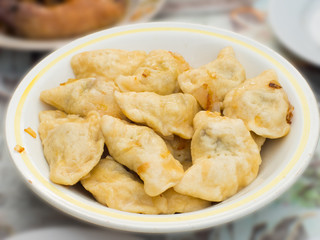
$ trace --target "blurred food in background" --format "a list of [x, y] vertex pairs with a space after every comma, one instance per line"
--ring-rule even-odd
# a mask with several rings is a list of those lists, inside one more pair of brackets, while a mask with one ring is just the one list
[[149, 21], [161, 10], [166, 0], [0, 0], [0, 47], [19, 50], [43, 51], [56, 49], [72, 40], [87, 34], [118, 25]]
[[98, 29], [104, 28], [113, 24], [123, 18], [126, 12], [127, 0], [43, 0], [0, 0], [0, 17], [7, 30], [12, 34], [24, 37], [40, 39], [64, 38], [83, 34]]
[[198, 13], [209, 13], [222, 11], [226, 11], [242, 6], [246, 5], [250, 5], [256, 0], [169, 0], [162, 12], [162, 14], [184, 14], [193, 13], [191, 14]]

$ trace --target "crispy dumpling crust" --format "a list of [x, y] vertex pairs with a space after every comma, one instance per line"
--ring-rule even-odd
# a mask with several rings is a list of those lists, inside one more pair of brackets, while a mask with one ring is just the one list
[[134, 74], [139, 65], [143, 62], [146, 56], [146, 51], [129, 51], [117, 49], [103, 49], [101, 50], [97, 50], [79, 53], [72, 57], [71, 62], [71, 66], [76, 78], [102, 77], [108, 81], [114, 81], [119, 75], [128, 76]]
[[76, 114], [81, 116], [85, 116], [91, 111], [95, 111], [99, 112], [101, 116], [105, 114], [124, 119], [125, 117], [122, 113], [117, 103], [114, 98], [114, 91], [117, 89], [113, 82], [107, 82], [102, 79], [92, 78], [87, 79], [71, 80], [55, 88], [50, 89], [42, 91], [40, 95], [40, 99], [45, 102], [55, 107], [60, 110], [64, 111], [69, 114]]
[[174, 159], [167, 147], [163, 139], [159, 136], [151, 129], [147, 127], [134, 125], [122, 120], [106, 115], [102, 117], [101, 126], [107, 147], [111, 156], [117, 161], [137, 173], [144, 182], [144, 188], [146, 193], [150, 196], [155, 196], [174, 186], [182, 177], [184, 172], [183, 168], [178, 160]]
[[242, 188], [246, 186], [254, 180], [257, 175], [261, 161], [260, 153], [257, 145], [252, 138], [249, 132], [242, 121], [243, 120], [219, 116], [219, 113], [214, 113], [202, 111], [197, 114], [194, 120], [195, 133], [192, 139], [191, 146], [191, 151], [193, 164], [185, 173], [183, 178], [174, 188], [177, 192], [210, 201], [217, 202], [222, 201], [233, 195]]
[[144, 61], [135, 72], [134, 74], [125, 76], [126, 75], [119, 76], [115, 81], [121, 92], [153, 92], [162, 95], [167, 95], [173, 93], [178, 92], [179, 88], [177, 80], [178, 75], [184, 71], [188, 70], [190, 68], [188, 64], [183, 57], [175, 53], [169, 51], [163, 50], [152, 50], [147, 56]]
[[232, 47], [226, 47], [219, 52], [217, 59], [199, 68], [188, 70], [179, 75], [178, 79], [179, 85], [182, 91], [193, 95], [197, 100], [203, 109], [208, 110], [213, 110], [220, 111], [220, 106], [227, 92], [236, 87], [245, 80], [245, 70], [236, 58]]
[[196, 198], [178, 193], [172, 188], [170, 188], [162, 194], [161, 194], [167, 201], [167, 209], [165, 213], [168, 214], [180, 213], [189, 212], [200, 210], [205, 208], [211, 206], [211, 202], [197, 198]]
[[226, 96], [223, 105], [224, 110], [223, 111], [224, 115], [229, 117], [242, 119], [246, 125], [248, 129], [265, 138], [279, 138], [284, 136], [289, 133], [293, 108], [291, 105], [285, 92], [278, 81], [277, 75], [274, 70], [263, 71], [258, 77], [246, 80], [243, 84], [229, 92]]
[[211, 205], [211, 203], [207, 201], [179, 194], [171, 188], [158, 196], [152, 197], [146, 194], [144, 190], [143, 184], [138, 177], [125, 169], [122, 165], [115, 161], [112, 157], [108, 156], [100, 161], [98, 165], [84, 178], [81, 181], [84, 188], [91, 192], [98, 202], [111, 208], [134, 213], [155, 214], [170, 214], [200, 210]]
[[186, 139], [191, 139], [194, 131], [193, 128], [193, 118], [200, 109], [196, 100], [192, 95], [180, 93], [172, 94], [164, 96], [149, 92], [140, 92], [142, 93], [129, 92], [123, 93], [115, 92], [116, 101], [123, 112], [129, 119], [137, 123], [145, 124], [163, 136], [171, 136], [174, 134]]
[[155, 214], [159, 214], [166, 211], [166, 207], [167, 203], [166, 199], [162, 196], [151, 197], [145, 193], [143, 183], [136, 176], [129, 172], [120, 164], [115, 161], [112, 157], [108, 156], [107, 158], [101, 159], [98, 165], [92, 170], [88, 176], [81, 180], [81, 182], [85, 189], [92, 193], [98, 202], [111, 208], [134, 213]]
[[77, 115], [67, 115], [59, 111], [42, 111], [40, 114], [39, 134], [42, 141], [44, 154], [50, 168], [50, 180], [56, 184], [71, 185], [76, 184], [81, 178], [88, 174], [99, 161], [104, 149], [104, 140], [100, 128], [100, 115], [96, 112], [90, 112], [85, 120]]

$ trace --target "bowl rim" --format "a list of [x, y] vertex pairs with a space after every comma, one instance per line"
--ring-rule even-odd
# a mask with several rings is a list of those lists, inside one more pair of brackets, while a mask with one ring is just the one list
[[[58, 209], [79, 219], [105, 227], [133, 232], [156, 233], [182, 232], [198, 230], [220, 225], [247, 215], [271, 202], [291, 186], [307, 167], [313, 155], [319, 138], [319, 118], [317, 102], [308, 84], [297, 70], [285, 59], [269, 48], [253, 40], [233, 32], [205, 25], [171, 22], [159, 22], [155, 23], [143, 23], [111, 28], [88, 35], [72, 42], [50, 54], [34, 67], [30, 71], [23, 79], [16, 89], [8, 105], [5, 125], [7, 146], [12, 159], [28, 186], [41, 198]], [[258, 53], [276, 65], [285, 75], [294, 86], [303, 106], [303, 117], [304, 129], [300, 144], [293, 157], [283, 171], [265, 187], [252, 193], [247, 198], [241, 197], [237, 201], [222, 208], [217, 207], [209, 210], [207, 209], [194, 212], [172, 215], [145, 215], [128, 213], [108, 208], [104, 211], [79, 201], [61, 192], [54, 184], [45, 179], [34, 167], [26, 151], [19, 154], [13, 150], [16, 144], [23, 146], [21, 134], [24, 130], [20, 120], [24, 103], [31, 89], [43, 74], [62, 59], [84, 47], [109, 38], [142, 32], [153, 32], [156, 31], [179, 31], [221, 38], [246, 47], [251, 51]], [[297, 164], [299, 169], [294, 169], [294, 174], [287, 175]], [[277, 189], [270, 194], [272, 187], [277, 185]], [[311, 109], [318, 114], [311, 114]], [[214, 217], [220, 214], [219, 218]]]

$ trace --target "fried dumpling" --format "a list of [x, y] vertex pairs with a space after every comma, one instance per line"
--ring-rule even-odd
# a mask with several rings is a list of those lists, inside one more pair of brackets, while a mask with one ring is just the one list
[[101, 159], [98, 165], [85, 177], [81, 181], [81, 182], [85, 189], [92, 193], [96, 200], [102, 204], [118, 210], [136, 213], [153, 214], [169, 214], [194, 211], [202, 209], [211, 205], [211, 203], [207, 201], [179, 194], [171, 188], [158, 196], [152, 197], [146, 194], [143, 187], [143, 184], [138, 177], [125, 169], [122, 165], [117, 162], [110, 156], [109, 156], [104, 159]]
[[184, 172], [182, 167], [178, 160], [174, 159], [172, 155], [169, 151], [163, 139], [159, 136], [151, 129], [147, 127], [130, 124], [125, 121], [106, 115], [102, 117], [101, 126], [102, 130], [109, 153], [115, 160], [137, 173], [144, 182], [144, 188], [146, 193], [150, 196], [155, 196], [160, 194], [177, 183], [182, 177]]
[[167, 208], [167, 200], [162, 196], [151, 197], [144, 192], [143, 184], [139, 178], [125, 169], [122, 165], [115, 161], [112, 157], [109, 156], [104, 159], [101, 159], [99, 163], [86, 177], [81, 180], [81, 182], [85, 189], [92, 193], [98, 202], [111, 208], [128, 212], [150, 214], [159, 214], [165, 212]]
[[177, 159], [182, 165], [185, 171], [192, 165], [191, 152], [191, 140], [189, 140], [183, 139], [177, 136], [175, 136], [171, 139], [164, 139], [167, 146], [169, 150], [175, 159]]
[[48, 111], [42, 111], [40, 114], [39, 134], [42, 141], [43, 147], [44, 155], [49, 165], [50, 171], [50, 180], [55, 183], [66, 185], [72, 185], [78, 182], [83, 177], [88, 174], [99, 161], [104, 149], [104, 140], [100, 128], [100, 115], [96, 112], [90, 112], [86, 118], [84, 119], [76, 115], [67, 115], [62, 112], [50, 110]]
[[193, 118], [200, 109], [197, 102], [193, 96], [189, 94], [177, 93], [164, 96], [149, 92], [139, 92], [141, 93], [129, 92], [123, 93], [115, 92], [115, 97], [118, 104], [124, 114], [131, 120], [137, 123], [145, 124], [157, 132], [164, 136], [171, 136], [174, 134], [186, 139], [191, 139], [194, 131], [193, 128]]
[[161, 194], [167, 201], [167, 208], [165, 213], [168, 214], [180, 213], [189, 212], [200, 210], [205, 208], [211, 206], [211, 202], [197, 198], [177, 193], [173, 188], [170, 188], [162, 194]]
[[137, 92], [154, 92], [161, 95], [167, 95], [176, 92], [178, 92], [179, 88], [177, 80], [178, 75], [184, 71], [189, 69], [189, 66], [182, 56], [165, 50], [152, 50], [147, 56], [144, 61], [135, 72], [134, 74], [125, 76], [126, 75], [119, 76], [115, 81], [117, 85], [122, 92], [126, 92], [130, 91]]
[[247, 80], [238, 87], [234, 89], [227, 94], [223, 103], [224, 110], [223, 111], [224, 115], [233, 118], [239, 118], [243, 120], [248, 129], [265, 138], [279, 138], [286, 135], [290, 129], [293, 108], [291, 105], [285, 92], [278, 81], [277, 75], [274, 70], [263, 71], [259, 76]]
[[179, 193], [199, 198], [210, 201], [219, 202], [233, 195], [239, 190], [253, 181], [257, 175], [261, 161], [260, 153], [257, 145], [252, 138], [248, 130], [242, 120], [219, 116], [219, 113], [214, 113], [202, 111], [197, 114], [194, 120], [195, 132], [191, 142], [191, 151], [193, 164], [185, 173], [183, 179], [173, 188]]
[[217, 59], [199, 68], [188, 70], [179, 75], [178, 80], [181, 90], [185, 93], [192, 94], [197, 100], [203, 109], [219, 111], [222, 102], [227, 92], [236, 87], [245, 80], [245, 70], [236, 58], [232, 47], [223, 48], [218, 55]]
[[94, 110], [100, 113], [100, 115], [109, 115], [120, 118], [125, 118], [120, 109], [117, 103], [114, 98], [114, 92], [116, 88], [113, 82], [107, 82], [101, 79], [91, 78], [86, 79], [82, 79], [74, 81], [69, 81], [55, 88], [50, 89], [42, 91], [40, 95], [40, 99], [45, 102], [55, 107], [60, 110], [64, 111], [69, 114], [76, 114], [82, 116], [86, 116], [90, 111]]
[[109, 81], [113, 81], [120, 75], [126, 76], [134, 74], [139, 65], [143, 62], [146, 56], [146, 52], [142, 51], [129, 51], [117, 49], [103, 49], [101, 50], [96, 50], [85, 52], [80, 53], [72, 57], [71, 61], [71, 65], [76, 78], [102, 77]]

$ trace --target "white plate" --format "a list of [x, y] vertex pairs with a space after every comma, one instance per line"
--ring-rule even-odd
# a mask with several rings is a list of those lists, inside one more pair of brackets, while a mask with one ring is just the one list
[[320, 0], [270, 0], [269, 11], [268, 10], [270, 24], [275, 34], [282, 44], [296, 55], [304, 60], [317, 66], [320, 66]]
[[128, 234], [112, 232], [99, 229], [92, 228], [68, 227], [54, 227], [50, 228], [46, 228], [34, 230], [14, 235], [6, 239], [7, 240], [58, 240], [56, 239], [63, 240], [85, 240], [89, 239], [100, 240], [139, 240], [140, 238], [129, 236]]
[[[0, 47], [13, 49], [18, 50], [44, 51], [48, 51], [56, 49], [62, 46], [75, 39], [75, 38], [66, 39], [60, 40], [39, 40], [27, 39], [9, 35], [0, 31]], [[121, 22], [116, 25], [134, 24], [132, 23], [146, 22], [153, 18], [162, 8], [166, 0], [130, 0], [128, 9], [127, 14]]]

